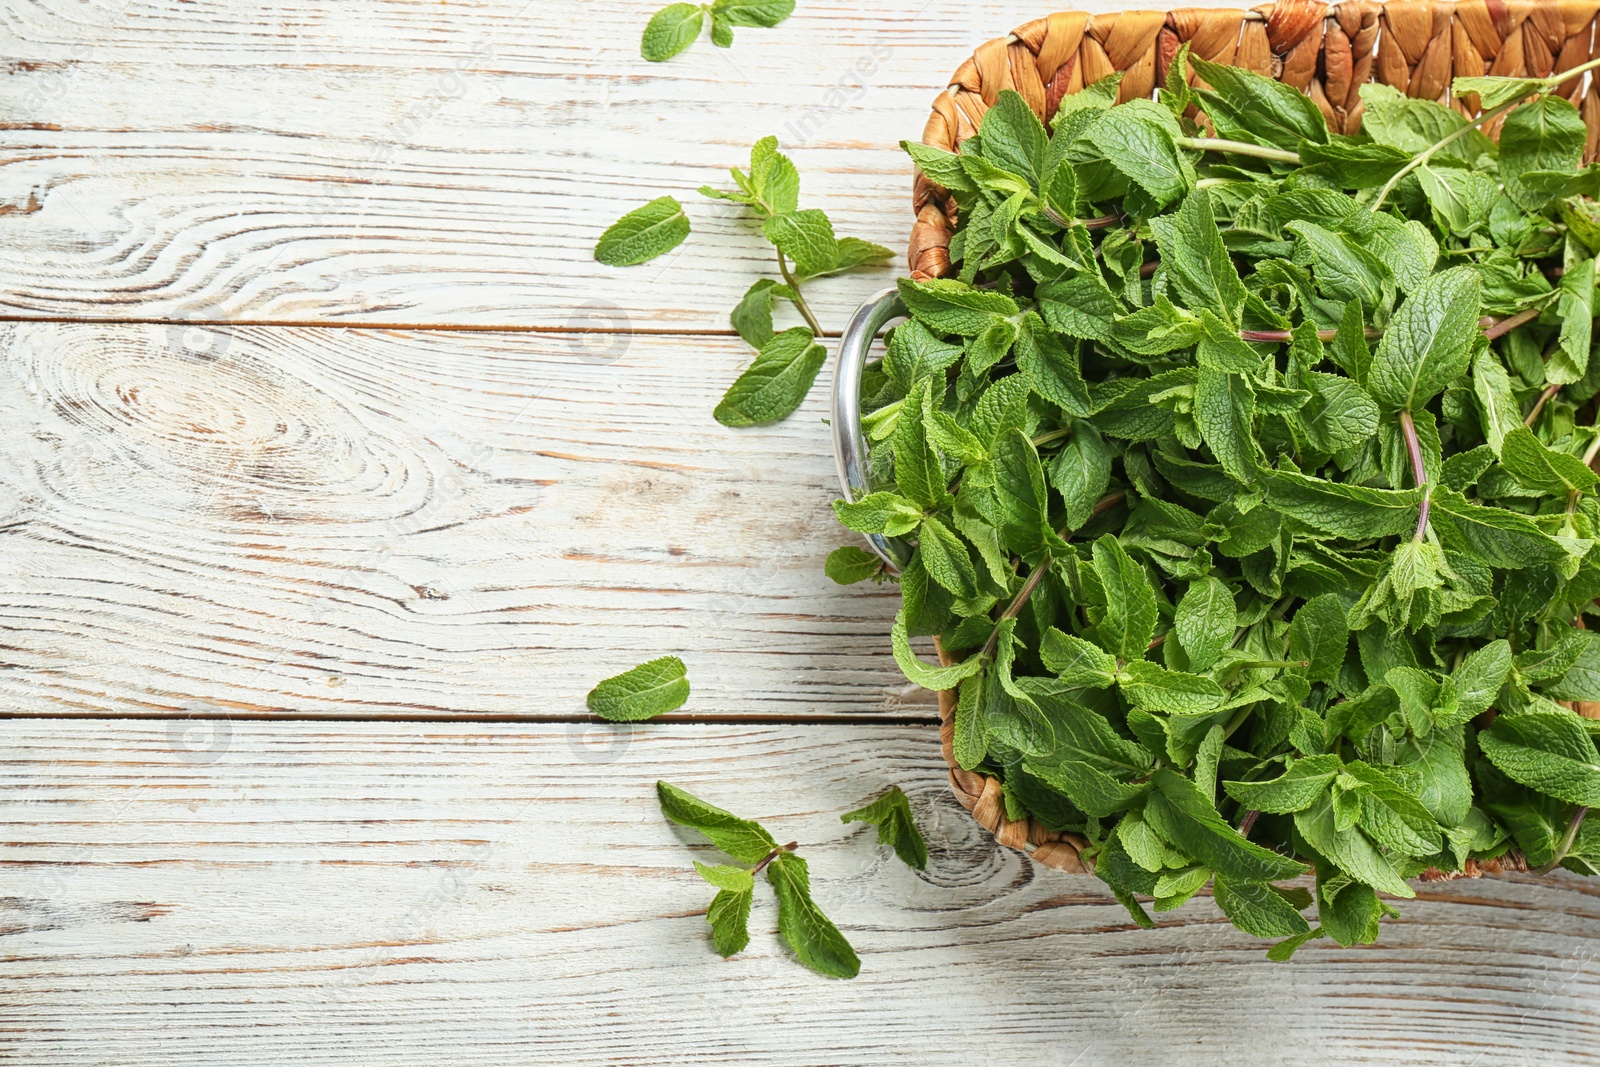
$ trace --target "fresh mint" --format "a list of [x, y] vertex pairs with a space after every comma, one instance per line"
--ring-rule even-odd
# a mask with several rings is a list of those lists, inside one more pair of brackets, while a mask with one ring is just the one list
[[669, 656], [646, 662], [601, 682], [587, 696], [588, 709], [599, 717], [613, 721], [626, 722], [645, 720], [675, 710], [683, 705], [689, 696], [690, 689], [685, 666], [681, 659]]
[[738, 953], [749, 944], [748, 921], [753, 899], [755, 876], [764, 872], [777, 897], [779, 911], [779, 933], [801, 963], [829, 977], [854, 978], [861, 964], [845, 937], [817, 905], [812, 896], [807, 862], [795, 853], [796, 843], [781, 845], [758, 823], [738, 817], [664, 781], [657, 781], [657, 795], [664, 815], [672, 822], [701, 832], [711, 844], [744, 866], [693, 864], [703, 880], [718, 890], [705, 915], [712, 929], [713, 946], [724, 958]]
[[[909, 317], [866, 371], [862, 395], [873, 491], [835, 509], [845, 528], [904, 540], [908, 555], [890, 647], [909, 680], [956, 696], [951, 744], [956, 762], [1002, 780], [1008, 813], [1087, 838], [1085, 857], [1142, 926], [1209, 886], [1222, 912], [1285, 959], [1310, 939], [1370, 943], [1417, 875], [1522, 855], [1531, 865], [1600, 874], [1600, 833], [1584, 815], [1600, 802], [1600, 730], [1575, 707], [1600, 700], [1599, 369], [1592, 357], [1600, 228], [1600, 168], [1582, 165], [1583, 121], [1554, 87], [1600, 60], [1547, 79], [1462, 78], [1454, 90], [1484, 117], [1367, 85], [1362, 135], [1333, 134], [1305, 94], [1245, 71], [1193, 61], [1181, 50], [1156, 99], [1117, 104], [1115, 79], [1087, 87], [1048, 116], [1004, 90], [957, 154], [908, 143], [913, 163], [956, 202], [950, 277], [899, 283]], [[831, 230], [792, 205], [783, 180], [745, 178], [738, 194], [759, 210], [787, 268], [741, 317], [760, 326], [778, 289], [835, 261]], [[836, 581], [883, 576], [865, 551], [843, 549], [828, 561]], [[909, 818], [884, 797], [855, 816], [889, 827]], [[935, 663], [919, 640], [932, 635], [945, 655]], [[1312, 874], [1315, 892], [1282, 883]], [[1501, 121], [1498, 145], [1479, 130]]]
[[616, 267], [642, 264], [679, 246], [690, 234], [690, 222], [681, 204], [672, 196], [662, 196], [624, 215], [603, 233], [595, 248], [594, 258], [603, 264]]
[[906, 865], [918, 870], [925, 869], [928, 857], [926, 844], [914, 821], [906, 795], [897, 785], [866, 805], [840, 816], [843, 823], [864, 822], [877, 826], [879, 843], [890, 846]]
[[642, 35], [641, 54], [647, 61], [660, 62], [672, 58], [695, 42], [709, 23], [713, 45], [724, 48], [732, 47], [734, 27], [775, 27], [794, 11], [794, 0], [716, 0], [708, 4], [674, 3], [658, 11], [649, 21]]

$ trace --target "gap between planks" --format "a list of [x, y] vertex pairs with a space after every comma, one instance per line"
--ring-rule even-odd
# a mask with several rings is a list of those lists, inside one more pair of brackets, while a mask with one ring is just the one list
[[[227, 329], [232, 328], [307, 328], [312, 329], [557, 335], [595, 335], [728, 338], [739, 336], [733, 329], [642, 327], [621, 330], [550, 325], [483, 324], [454, 324], [438, 322], [414, 323], [276, 319], [272, 320], [172, 318], [168, 317], [119, 317], [103, 318], [68, 316], [24, 316], [0, 314], [0, 323], [124, 326], [148, 325]], [[837, 338], [839, 333], [826, 331], [819, 336], [823, 339]]]

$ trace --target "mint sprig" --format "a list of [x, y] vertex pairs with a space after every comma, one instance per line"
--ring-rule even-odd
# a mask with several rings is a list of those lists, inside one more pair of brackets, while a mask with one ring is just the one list
[[754, 877], [764, 872], [779, 901], [779, 933], [802, 964], [829, 977], [852, 978], [860, 971], [860, 961], [846, 939], [815, 903], [811, 893], [808, 864], [794, 852], [798, 843], [780, 844], [758, 823], [738, 817], [664, 781], [657, 781], [657, 794], [663, 813], [670, 821], [702, 832], [713, 845], [746, 866], [693, 864], [704, 880], [718, 889], [707, 912], [715, 949], [725, 957], [736, 954], [749, 944], [748, 921], [754, 890]]
[[641, 55], [648, 60], [659, 63], [673, 57], [693, 44], [709, 22], [713, 44], [723, 48], [732, 47], [734, 27], [773, 27], [792, 15], [795, 0], [715, 0], [705, 4], [673, 3], [658, 11], [646, 25], [641, 42]]

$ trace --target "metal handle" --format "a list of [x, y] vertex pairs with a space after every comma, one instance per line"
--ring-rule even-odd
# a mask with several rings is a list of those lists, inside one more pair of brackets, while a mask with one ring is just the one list
[[[861, 430], [860, 385], [869, 350], [878, 332], [890, 321], [908, 314], [896, 289], [890, 288], [877, 293], [862, 304], [852, 317], [841, 338], [832, 389], [832, 438], [837, 469], [845, 499], [852, 502], [871, 491], [867, 473], [868, 443]], [[878, 534], [865, 535], [873, 553], [896, 572], [909, 563], [911, 551], [904, 541]]]

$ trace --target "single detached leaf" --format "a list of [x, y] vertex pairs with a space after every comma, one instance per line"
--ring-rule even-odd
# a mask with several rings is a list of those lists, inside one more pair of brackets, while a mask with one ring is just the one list
[[612, 721], [641, 721], [675, 710], [683, 705], [689, 696], [690, 688], [684, 663], [677, 657], [667, 656], [643, 663], [619, 675], [606, 679], [593, 688], [588, 695], [587, 704], [592, 713]]
[[853, 978], [860, 972], [860, 961], [853, 949], [838, 929], [812, 900], [807, 862], [793, 853], [779, 853], [766, 868], [767, 878], [777, 894], [779, 909], [779, 933], [805, 966], [830, 977]]
[[704, 9], [697, 4], [674, 3], [657, 12], [650, 20], [642, 34], [641, 55], [646, 60], [658, 62], [671, 58], [692, 44], [701, 32], [705, 17]]
[[869, 804], [841, 816], [842, 823], [864, 822], [877, 826], [879, 843], [890, 846], [904, 863], [917, 870], [925, 869], [928, 856], [926, 844], [912, 816], [908, 800], [899, 786], [894, 786]]
[[603, 233], [595, 248], [594, 258], [605, 265], [620, 267], [640, 264], [655, 258], [677, 247], [690, 234], [690, 222], [680, 203], [672, 196], [662, 196], [624, 215]]
[[673, 822], [700, 831], [716, 847], [734, 859], [747, 864], [760, 863], [778, 844], [767, 831], [756, 822], [739, 818], [694, 796], [686, 791], [663, 781], [657, 781], [658, 798], [664, 815]]
[[1367, 387], [1374, 399], [1391, 410], [1418, 410], [1467, 369], [1478, 330], [1480, 289], [1479, 274], [1470, 268], [1459, 267], [1431, 276], [1401, 307], [1386, 330], [1374, 356]]
[[714, 410], [716, 421], [731, 427], [744, 427], [777, 421], [792, 413], [804, 400], [826, 358], [826, 349], [815, 341], [811, 331], [804, 327], [795, 327], [773, 336], [760, 350], [754, 362], [732, 385]]

